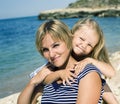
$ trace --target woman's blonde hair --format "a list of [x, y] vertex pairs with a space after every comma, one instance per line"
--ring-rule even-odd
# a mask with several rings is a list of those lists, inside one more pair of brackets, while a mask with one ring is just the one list
[[41, 47], [42, 49], [42, 41], [46, 34], [49, 33], [53, 39], [58, 40], [64, 41], [68, 48], [69, 49], [71, 50], [72, 48], [72, 43], [71, 32], [67, 25], [65, 25], [62, 21], [58, 20], [51, 20], [44, 22], [38, 29], [36, 35], [36, 46], [38, 50], [41, 54], [42, 56], [43, 54]]
[[98, 42], [89, 55], [91, 57], [98, 60], [103, 61], [107, 63], [110, 63], [107, 51], [105, 47], [105, 42], [103, 32], [100, 27], [98, 23], [93, 19], [89, 18], [82, 18], [84, 19], [80, 19], [73, 27], [71, 31], [74, 36], [74, 33], [79, 29], [84, 26], [88, 26], [89, 28], [93, 29], [97, 32], [99, 39], [99, 41]]

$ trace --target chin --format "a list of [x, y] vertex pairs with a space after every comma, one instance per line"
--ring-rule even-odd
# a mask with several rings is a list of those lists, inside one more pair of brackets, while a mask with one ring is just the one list
[[85, 56], [85, 54], [83, 53], [75, 53], [79, 56]]
[[61, 67], [63, 65], [55, 63], [53, 64], [57, 67]]
[[77, 50], [75, 51], [74, 51], [76, 55], [83, 55], [83, 53]]

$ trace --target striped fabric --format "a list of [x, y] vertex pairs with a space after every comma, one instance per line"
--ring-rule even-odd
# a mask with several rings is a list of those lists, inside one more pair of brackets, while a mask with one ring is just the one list
[[[65, 86], [61, 84], [58, 84], [55, 82], [51, 84], [47, 85], [45, 85], [42, 97], [41, 104], [75, 104], [76, 102], [78, 90], [78, 86], [81, 79], [86, 75], [92, 71], [95, 71], [101, 75], [101, 72], [94, 66], [90, 64], [88, 64], [85, 68], [78, 76], [75, 80], [74, 84], [73, 82], [71, 86], [67, 85]], [[101, 94], [98, 104], [101, 104], [102, 100], [102, 97], [103, 89], [101, 89]]]

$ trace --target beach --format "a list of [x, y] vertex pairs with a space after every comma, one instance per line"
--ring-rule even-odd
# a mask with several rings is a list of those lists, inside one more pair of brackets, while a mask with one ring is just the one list
[[[120, 104], [120, 82], [119, 84], [120, 76], [120, 51], [118, 51], [116, 52], [111, 54], [110, 56], [110, 60], [112, 64], [116, 71], [116, 75], [112, 78], [111, 79], [107, 79], [107, 82], [115, 96], [119, 102], [119, 104]], [[17, 104], [17, 99], [20, 93], [21, 92], [17, 93], [16, 93], [9, 96], [5, 97], [1, 99], [0, 100], [0, 104]]]

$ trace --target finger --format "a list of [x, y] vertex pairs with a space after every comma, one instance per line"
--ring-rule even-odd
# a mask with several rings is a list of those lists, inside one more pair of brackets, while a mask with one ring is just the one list
[[81, 71], [81, 67], [79, 65], [77, 68], [76, 66], [75, 74], [78, 75]]
[[68, 69], [71, 71], [72, 71], [76, 70], [73, 68]]
[[70, 81], [67, 77], [66, 80], [67, 85], [71, 85]]
[[75, 69], [70, 69], [70, 72], [74, 73], [75, 71]]
[[77, 78], [77, 74], [76, 73], [71, 73], [70, 76], [74, 77], [72, 78]]
[[62, 80], [58, 80], [57, 83], [59, 84], [63, 83]]
[[73, 77], [69, 77], [69, 81], [75, 82], [75, 79], [74, 81]]
[[63, 81], [63, 85], [66, 86], [66, 83], [64, 79]]
[[79, 63], [76, 63], [74, 67], [74, 70], [77, 66], [78, 68]]

